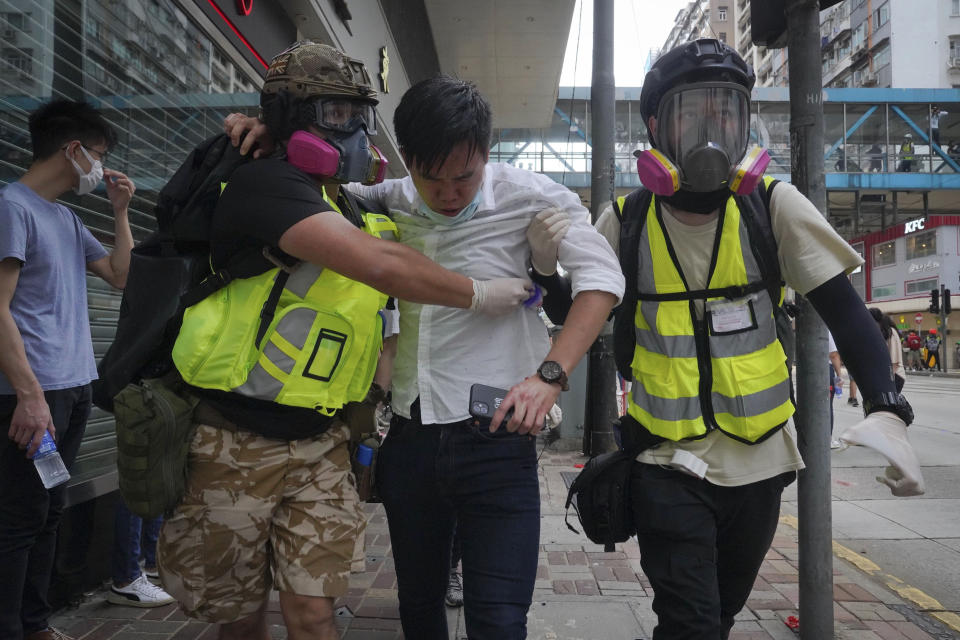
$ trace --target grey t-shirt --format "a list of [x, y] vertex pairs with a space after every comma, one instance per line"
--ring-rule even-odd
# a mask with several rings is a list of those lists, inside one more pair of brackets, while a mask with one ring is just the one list
[[[86, 280], [87, 264], [108, 254], [71, 210], [62, 205], [49, 202], [18, 181], [0, 189], [0, 259], [14, 258], [22, 262], [22, 266], [11, 304], [11, 312], [23, 339], [27, 360], [44, 391], [84, 385], [97, 378], [88, 316]], [[0, 394], [15, 394], [5, 375], [0, 371]]]

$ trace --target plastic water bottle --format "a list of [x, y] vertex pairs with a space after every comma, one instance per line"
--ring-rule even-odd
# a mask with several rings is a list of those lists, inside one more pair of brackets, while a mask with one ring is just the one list
[[46, 489], [51, 489], [69, 480], [70, 475], [57, 449], [54, 441], [49, 432], [45, 431], [39, 448], [35, 454], [33, 459], [41, 480]]
[[356, 449], [354, 471], [356, 476], [358, 493], [361, 501], [366, 501], [371, 495], [372, 466], [374, 454], [374, 448], [363, 444], [359, 444]]
[[837, 397], [841, 397], [842, 395], [842, 386], [839, 385], [835, 385], [835, 396]]

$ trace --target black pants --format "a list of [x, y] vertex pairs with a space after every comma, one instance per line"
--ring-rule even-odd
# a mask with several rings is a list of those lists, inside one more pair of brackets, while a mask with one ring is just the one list
[[[24, 636], [46, 628], [51, 611], [47, 597], [56, 548], [56, 532], [64, 506], [65, 484], [50, 490], [44, 488], [32, 460], [7, 436], [17, 396], [0, 395], [0, 514], [0, 564], [3, 574], [0, 584], [0, 639], [19, 640]], [[46, 392], [45, 397], [50, 409], [56, 432], [57, 447], [68, 469], [76, 458], [91, 407], [91, 392], [89, 384], [80, 387]]]
[[653, 610], [658, 615], [658, 624], [653, 633], [653, 640], [726, 640], [734, 623], [734, 617], [744, 606], [777, 527], [782, 489], [796, 477], [794, 471], [739, 487], [721, 487], [676, 471], [649, 464], [634, 463], [631, 486], [634, 518], [637, 526], [642, 568], [654, 590]]
[[399, 611], [405, 638], [420, 640], [441, 640], [449, 637], [444, 599], [449, 578], [454, 527], [461, 546], [467, 635], [473, 640], [521, 640], [527, 637], [527, 615], [534, 590], [538, 560], [540, 517], [539, 485], [534, 437], [500, 430], [492, 435], [486, 426], [478, 427], [467, 422], [439, 425], [421, 425], [416, 409], [412, 420], [395, 414], [388, 435], [378, 453], [377, 487], [386, 511], [398, 583]]

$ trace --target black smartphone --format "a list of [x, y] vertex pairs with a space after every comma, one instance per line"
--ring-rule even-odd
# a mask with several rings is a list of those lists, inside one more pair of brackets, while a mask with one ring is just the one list
[[[505, 390], [481, 384], [473, 384], [470, 391], [469, 410], [470, 415], [488, 425], [492, 419], [494, 414], [501, 404], [508, 392]], [[504, 426], [513, 414], [512, 409], [507, 412], [500, 427]]]

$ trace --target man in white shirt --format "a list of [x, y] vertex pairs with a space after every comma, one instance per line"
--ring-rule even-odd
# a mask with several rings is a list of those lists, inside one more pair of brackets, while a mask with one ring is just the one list
[[[537, 229], [559, 241], [559, 262], [572, 278], [573, 305], [552, 346], [534, 305], [500, 317], [400, 301], [400, 338], [393, 382], [394, 421], [378, 457], [378, 489], [386, 507], [398, 579], [401, 620], [406, 637], [428, 640], [448, 638], [444, 600], [448, 575], [452, 528], [455, 521], [462, 546], [466, 628], [470, 638], [526, 638], [526, 619], [536, 575], [539, 539], [539, 493], [534, 438], [572, 370], [599, 332], [610, 311], [623, 292], [623, 277], [609, 244], [591, 227], [588, 214], [575, 194], [545, 176], [503, 164], [487, 164], [491, 130], [490, 106], [472, 84], [441, 76], [418, 83], [404, 95], [394, 117], [397, 140], [412, 177], [368, 187], [351, 186], [361, 196], [384, 204], [399, 228], [399, 240], [447, 268], [475, 277], [525, 276], [532, 256], [526, 232], [537, 215]], [[476, 423], [469, 415], [470, 387], [476, 383], [510, 390], [490, 426]], [[513, 415], [499, 430], [500, 419], [512, 408]], [[555, 268], [555, 261], [540, 270]]]

